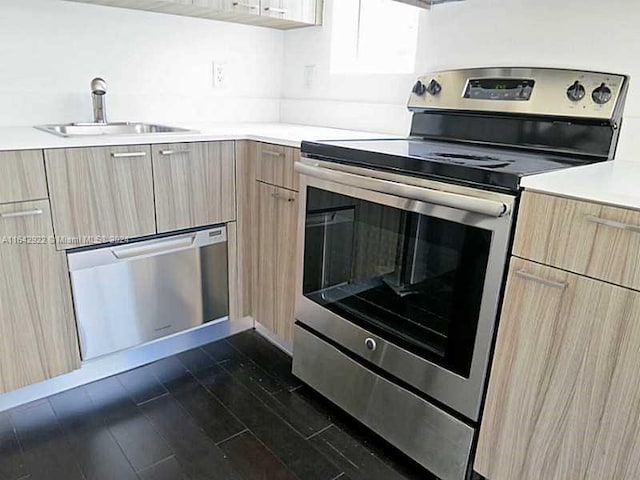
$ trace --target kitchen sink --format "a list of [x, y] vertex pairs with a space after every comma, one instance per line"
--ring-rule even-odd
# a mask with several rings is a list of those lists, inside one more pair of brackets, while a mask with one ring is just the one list
[[59, 124], [36, 126], [37, 129], [56, 135], [64, 137], [79, 136], [108, 135], [132, 135], [165, 133], [196, 132], [187, 129], [153, 124], [139, 123], [119, 122], [117, 123], [81, 123]]

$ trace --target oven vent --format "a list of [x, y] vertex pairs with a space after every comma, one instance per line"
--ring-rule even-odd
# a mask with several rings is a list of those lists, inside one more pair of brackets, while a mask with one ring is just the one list
[[446, 3], [463, 1], [465, 0], [395, 0], [395, 1], [404, 3], [423, 8], [429, 9], [431, 6]]

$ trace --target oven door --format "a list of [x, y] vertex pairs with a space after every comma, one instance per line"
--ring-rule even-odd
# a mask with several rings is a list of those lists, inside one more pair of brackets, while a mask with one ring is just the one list
[[331, 163], [304, 159], [295, 165], [301, 176], [301, 244], [296, 319], [300, 324], [356, 356], [474, 421], [478, 419], [493, 337], [509, 244], [514, 197]]

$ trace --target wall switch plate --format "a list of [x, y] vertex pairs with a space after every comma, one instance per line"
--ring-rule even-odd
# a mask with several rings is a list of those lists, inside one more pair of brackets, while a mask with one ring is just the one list
[[213, 88], [218, 89], [224, 88], [226, 83], [225, 70], [225, 65], [217, 62], [212, 62], [212, 72], [213, 80], [212, 84]]

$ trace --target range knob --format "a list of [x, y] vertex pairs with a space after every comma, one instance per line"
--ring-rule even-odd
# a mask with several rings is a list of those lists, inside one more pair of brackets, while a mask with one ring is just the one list
[[579, 81], [575, 81], [574, 84], [569, 87], [567, 91], [567, 96], [572, 102], [577, 102], [581, 100], [585, 97], [586, 92], [585, 88]]
[[429, 84], [426, 88], [426, 90], [429, 94], [433, 96], [437, 95], [441, 92], [442, 88], [442, 86], [434, 79], [432, 79]]
[[600, 86], [595, 89], [592, 93], [592, 98], [595, 103], [600, 105], [605, 104], [610, 101], [612, 96], [612, 92], [610, 88], [603, 82]]
[[427, 89], [425, 85], [424, 85], [419, 79], [413, 87], [411, 91], [415, 94], [420, 96], [424, 95]]

